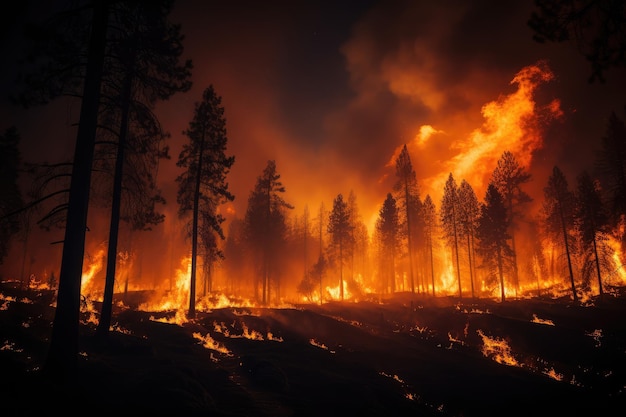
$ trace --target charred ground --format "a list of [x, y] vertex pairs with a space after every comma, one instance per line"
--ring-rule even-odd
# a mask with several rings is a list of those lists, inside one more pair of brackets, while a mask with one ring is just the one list
[[[626, 402], [626, 367], [622, 364], [626, 351], [626, 297], [618, 295], [576, 306], [566, 299], [529, 299], [500, 302], [450, 298], [429, 298], [400, 293], [392, 299], [318, 305], [299, 305], [282, 309], [238, 307], [221, 308], [199, 313], [197, 319], [181, 324], [169, 324], [176, 312], [148, 312], [136, 310], [143, 294], [132, 294], [124, 307], [116, 307], [111, 335], [105, 346], [95, 341], [94, 313], [82, 312], [80, 357], [77, 373], [64, 382], [46, 378], [40, 371], [45, 359], [54, 311], [54, 292], [46, 290], [21, 290], [5, 282], [0, 288], [0, 324], [2, 329], [0, 354], [2, 415], [11, 416], [58, 412], [135, 415], [286, 416], [357, 415], [380, 416], [496, 416], [562, 414], [620, 415]], [[503, 355], [509, 354], [509, 365], [495, 361], [498, 351], [483, 352], [489, 341], [504, 343]]]

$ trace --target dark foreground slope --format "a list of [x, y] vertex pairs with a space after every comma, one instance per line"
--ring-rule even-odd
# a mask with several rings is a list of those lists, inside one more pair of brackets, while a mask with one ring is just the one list
[[304, 305], [286, 309], [228, 308], [199, 313], [196, 320], [179, 325], [166, 323], [175, 314], [142, 312], [127, 308], [115, 311], [115, 329], [105, 347], [95, 344], [93, 314], [84, 312], [78, 373], [64, 382], [47, 380], [39, 371], [45, 357], [54, 309], [54, 293], [43, 291], [21, 291], [4, 284], [0, 289], [0, 368], [2, 372], [0, 391], [0, 415], [12, 416], [59, 412], [130, 415], [223, 416], [511, 416], [542, 415], [624, 415], [626, 371], [622, 364], [626, 350], [626, 300], [616, 296], [587, 306], [576, 306], [565, 300], [523, 300], [501, 303], [440, 298], [435, 300], [403, 294], [385, 302], [332, 303], [321, 306]]

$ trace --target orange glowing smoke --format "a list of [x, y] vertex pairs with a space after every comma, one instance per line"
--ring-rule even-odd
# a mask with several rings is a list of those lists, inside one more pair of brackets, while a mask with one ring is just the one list
[[[543, 146], [543, 128], [545, 122], [560, 118], [563, 113], [560, 106], [560, 101], [556, 99], [544, 106], [538, 106], [535, 100], [535, 93], [539, 86], [554, 79], [554, 75], [545, 62], [541, 61], [535, 64], [522, 68], [509, 83], [517, 86], [517, 90], [510, 94], [501, 96], [483, 106], [481, 112], [484, 119], [482, 126], [471, 131], [465, 139], [454, 140], [448, 147], [453, 153], [452, 157], [443, 162], [442, 170], [429, 178], [423, 179], [423, 194], [430, 194], [434, 201], [438, 201], [448, 175], [452, 173], [458, 181], [465, 179], [470, 183], [478, 195], [481, 195], [491, 174], [503, 152], [507, 150], [514, 154], [521, 167], [528, 169], [534, 152]], [[407, 144], [412, 154], [419, 154], [424, 146], [431, 140], [435, 140], [445, 135], [445, 131], [429, 125], [423, 125], [411, 143]], [[387, 166], [395, 166], [395, 159], [404, 144], [397, 148]]]

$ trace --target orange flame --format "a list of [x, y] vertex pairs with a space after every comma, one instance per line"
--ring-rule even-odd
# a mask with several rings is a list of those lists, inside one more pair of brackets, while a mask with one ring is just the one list
[[[552, 100], [547, 106], [537, 106], [534, 96], [539, 86], [554, 79], [554, 75], [546, 63], [541, 61], [523, 68], [512, 79], [511, 84], [517, 86], [517, 90], [510, 94], [502, 96], [484, 105], [481, 112], [484, 119], [482, 126], [472, 131], [467, 138], [452, 143], [449, 148], [455, 153], [444, 165], [441, 171], [424, 181], [424, 192], [438, 201], [449, 173], [453, 173], [455, 178], [467, 180], [479, 195], [485, 188], [485, 181], [491, 173], [503, 151], [507, 150], [513, 153], [522, 167], [529, 168], [534, 152], [543, 146], [542, 128], [544, 122], [563, 117], [559, 99]], [[434, 137], [445, 134], [444, 130], [428, 125], [422, 125], [412, 142], [408, 144], [409, 150], [417, 152]], [[404, 144], [397, 148], [387, 166], [392, 167]]]
[[493, 338], [486, 335], [480, 330], [476, 330], [483, 341], [482, 353], [485, 357], [489, 357], [499, 363], [511, 366], [520, 366], [520, 365], [516, 358], [512, 355], [510, 346], [508, 344], [505, 339]]

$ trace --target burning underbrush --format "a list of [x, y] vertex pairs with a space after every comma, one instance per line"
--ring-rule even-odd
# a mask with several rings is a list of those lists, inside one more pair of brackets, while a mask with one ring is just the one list
[[115, 305], [109, 340], [103, 344], [94, 338], [100, 305], [84, 299], [82, 313], [78, 379], [64, 382], [49, 380], [41, 373], [50, 335], [55, 302], [55, 292], [46, 289], [32, 290], [3, 284], [0, 290], [0, 363], [4, 376], [1, 391], [6, 415], [29, 415], [57, 410], [74, 411], [92, 409], [122, 413], [236, 416], [373, 415], [467, 416], [564, 414], [586, 412], [604, 415], [625, 400], [626, 371], [621, 363], [626, 349], [626, 324], [620, 319], [626, 312], [626, 298], [620, 295], [577, 306], [565, 299], [527, 299], [498, 302], [447, 297], [429, 298], [403, 293], [380, 302], [332, 302], [319, 305], [294, 305], [283, 308], [263, 308], [251, 305], [217, 306], [200, 310], [194, 319], [175, 320], [180, 310], [150, 310], [140, 308], [152, 294], [129, 293], [126, 300]]

